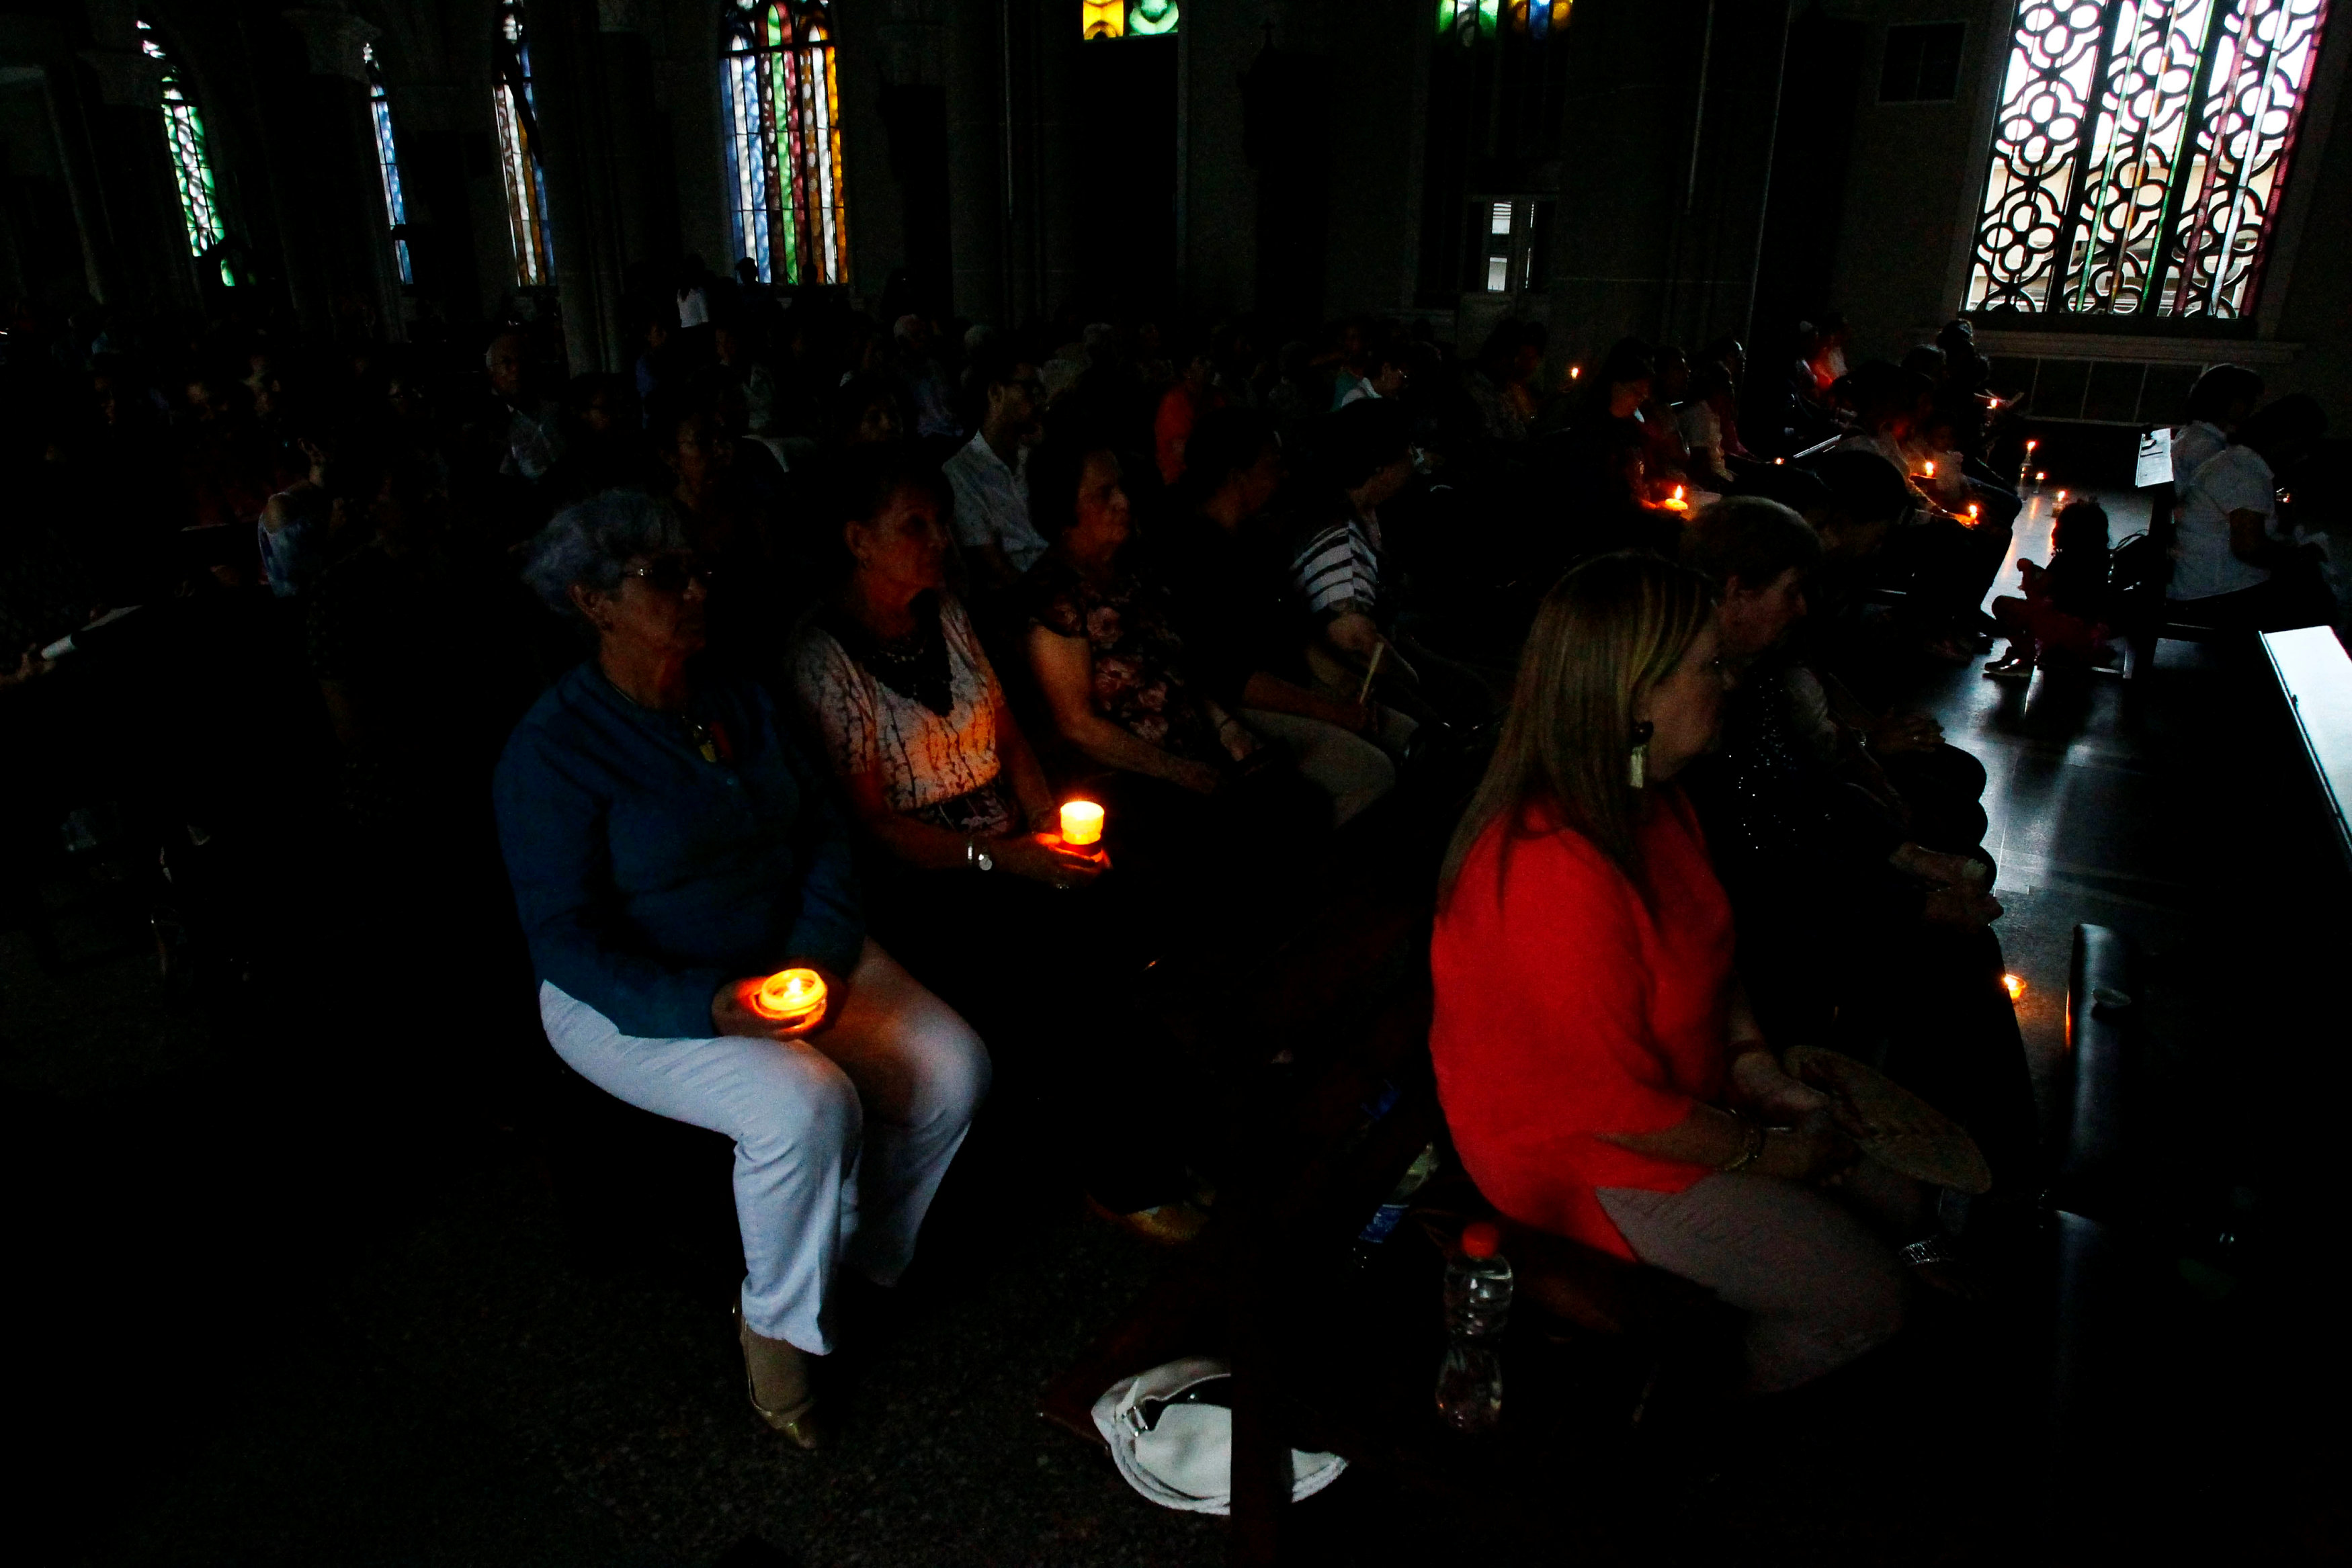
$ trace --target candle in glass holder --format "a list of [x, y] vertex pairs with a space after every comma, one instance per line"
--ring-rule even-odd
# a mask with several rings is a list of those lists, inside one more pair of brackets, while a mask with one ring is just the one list
[[806, 968], [787, 968], [767, 977], [753, 995], [752, 1010], [762, 1019], [791, 1024], [806, 1021], [824, 1007], [828, 988], [818, 972]]
[[1066, 845], [1076, 849], [1097, 845], [1101, 838], [1104, 821], [1104, 809], [1099, 803], [1083, 800], [1066, 802], [1060, 808], [1061, 836]]

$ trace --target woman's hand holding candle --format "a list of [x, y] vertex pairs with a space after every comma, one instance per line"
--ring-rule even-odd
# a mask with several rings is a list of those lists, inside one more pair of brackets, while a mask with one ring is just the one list
[[837, 977], [812, 968], [799, 967], [731, 981], [721, 987], [711, 1007], [712, 1019], [719, 1036], [795, 1040], [821, 1030], [838, 1009], [843, 982]]
[[989, 846], [1000, 870], [1063, 888], [1087, 885], [1109, 867], [1109, 859], [1098, 845], [1073, 850], [1057, 833], [1042, 832], [992, 841]]

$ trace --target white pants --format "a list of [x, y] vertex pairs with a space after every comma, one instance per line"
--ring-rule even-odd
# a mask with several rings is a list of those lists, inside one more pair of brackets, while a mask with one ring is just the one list
[[627, 1036], [596, 1009], [544, 982], [539, 997], [547, 1036], [564, 1061], [604, 1090], [642, 1109], [725, 1134], [735, 1140], [733, 1186], [748, 1272], [740, 1298], [751, 1329], [819, 1355], [832, 1349], [829, 1307], [836, 1260], [883, 1285], [894, 1284], [910, 1260], [924, 1216], [988, 1089], [992, 1069], [986, 1048], [967, 1023], [868, 938], [833, 1021], [813, 1036], [788, 1042], [759, 1038], [658, 1039]]
[[1299, 772], [1332, 798], [1335, 827], [1343, 825], [1396, 786], [1397, 768], [1382, 747], [1342, 727], [1312, 718], [1258, 708], [1243, 708], [1238, 716], [1248, 728], [1288, 749]]

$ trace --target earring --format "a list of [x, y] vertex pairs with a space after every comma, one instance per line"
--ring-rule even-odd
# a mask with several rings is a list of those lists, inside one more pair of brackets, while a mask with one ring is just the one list
[[1630, 787], [1635, 789], [1646, 788], [1646, 747], [1654, 733], [1654, 725], [1649, 721], [1639, 721], [1633, 727], [1632, 744], [1628, 758], [1627, 777]]

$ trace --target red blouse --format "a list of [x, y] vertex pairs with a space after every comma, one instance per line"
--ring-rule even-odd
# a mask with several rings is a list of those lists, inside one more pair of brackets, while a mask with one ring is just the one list
[[1677, 789], [1660, 789], [1640, 838], [1654, 895], [1649, 904], [1594, 845], [1548, 811], [1531, 810], [1504, 859], [1504, 824], [1492, 824], [1476, 842], [1436, 921], [1431, 954], [1436, 1000], [1431, 1042], [1441, 1098], [1459, 1154], [1486, 1197], [1512, 1219], [1629, 1258], [1633, 1253], [1593, 1195], [1601, 1186], [1680, 1192], [1708, 1173], [1707, 1167], [1639, 1154], [1596, 1134], [1663, 1131], [1682, 1122], [1696, 1103], [1723, 1103], [1728, 1076], [1727, 1011], [1733, 987], [1733, 920], [1692, 809]]

